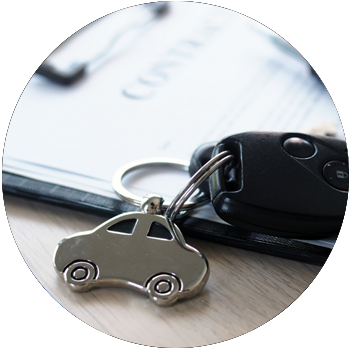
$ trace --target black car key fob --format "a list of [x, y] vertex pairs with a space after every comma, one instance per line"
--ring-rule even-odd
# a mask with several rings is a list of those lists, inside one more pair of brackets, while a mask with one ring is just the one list
[[208, 182], [202, 184], [201, 190], [209, 195], [216, 212], [223, 220], [233, 225], [250, 231], [291, 238], [316, 239], [339, 233], [345, 212], [348, 194], [349, 181], [348, 158], [346, 145], [344, 141], [329, 137], [315, 136], [297, 133], [248, 132], [228, 137], [216, 144], [203, 145], [196, 150], [191, 160], [190, 173], [192, 174], [211, 157], [227, 149], [234, 155], [234, 162], [228, 167], [220, 168], [210, 177]]

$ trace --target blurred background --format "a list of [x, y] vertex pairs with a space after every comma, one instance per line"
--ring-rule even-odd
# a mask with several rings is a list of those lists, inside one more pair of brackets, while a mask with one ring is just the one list
[[[2, 81], [2, 142], [3, 142], [12, 108], [32, 75], [40, 64], [53, 49], [74, 33], [94, 20], [109, 13], [142, 2], [137, 0], [110, 1], [104, 0], [1, 0], [2, 10], [1, 36], [2, 46], [1, 61]], [[340, 114], [345, 115], [350, 114], [350, 0], [230, 0], [230, 9], [240, 12], [264, 24], [279, 34], [303, 54], [315, 70], [327, 87]], [[220, 6], [220, 1], [214, 3]]]
[[[141, 3], [133, 0], [1, 0], [2, 11], [1, 20], [1, 96], [1, 143], [3, 148], [7, 129], [12, 113], [18, 99], [33, 73], [53, 49], [78, 30], [100, 17], [123, 8]], [[230, 9], [244, 14], [260, 22], [275, 31], [302, 53], [326, 85], [341, 117], [346, 135], [350, 135], [350, 0], [230, 0]], [[305, 296], [317, 295], [328, 308], [316, 316], [310, 337], [287, 335], [278, 342], [287, 344], [285, 348], [307, 348], [331, 346], [350, 345], [350, 213], [347, 212], [342, 231], [331, 257], [317, 279], [306, 292]], [[33, 278], [16, 247], [9, 229], [4, 210], [2, 210], [1, 224], [2, 228], [2, 282], [7, 274], [26, 280]], [[21, 320], [13, 313], [3, 319], [3, 324], [10, 328], [16, 327]], [[4, 302], [10, 303], [12, 295], [10, 291], [5, 291], [2, 296]], [[226, 3], [215, 1], [216, 5], [227, 7]], [[16, 348], [13, 343], [9, 347]]]

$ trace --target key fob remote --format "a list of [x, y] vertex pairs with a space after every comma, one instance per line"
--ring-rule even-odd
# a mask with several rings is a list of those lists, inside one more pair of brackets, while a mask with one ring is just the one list
[[192, 174], [211, 157], [225, 150], [231, 151], [235, 159], [228, 172], [227, 167], [218, 169], [201, 188], [210, 198], [217, 214], [224, 220], [232, 225], [252, 231], [277, 236], [305, 239], [317, 239], [339, 233], [345, 212], [348, 194], [349, 178], [347, 147], [345, 141], [328, 137], [307, 135], [298, 133], [249, 132], [234, 135], [224, 139], [217, 144], [207, 144], [198, 148], [191, 159], [190, 172]]

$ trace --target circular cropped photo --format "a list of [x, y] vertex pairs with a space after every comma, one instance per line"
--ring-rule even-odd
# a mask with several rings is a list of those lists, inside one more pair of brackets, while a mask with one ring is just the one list
[[218, 343], [246, 334], [277, 316], [297, 299], [316, 277], [332, 251], [341, 228], [347, 203], [349, 178], [347, 146], [338, 113], [326, 88], [317, 73], [296, 49], [270, 29], [248, 17], [217, 6], [190, 2], [154, 2], [121, 10], [97, 19], [70, 36], [49, 55], [35, 71], [19, 100], [8, 129], [3, 158], [3, 187], [5, 207], [12, 232], [20, 252], [36, 278], [55, 300], [80, 321], [108, 335], [134, 343], [159, 347], [192, 347]]

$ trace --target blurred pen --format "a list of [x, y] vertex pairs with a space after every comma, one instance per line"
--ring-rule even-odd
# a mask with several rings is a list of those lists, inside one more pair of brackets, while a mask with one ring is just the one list
[[129, 24], [123, 29], [114, 35], [104, 49], [99, 52], [91, 59], [85, 62], [76, 62], [63, 69], [51, 64], [45, 60], [34, 73], [45, 77], [51, 81], [63, 85], [71, 85], [86, 75], [91, 73], [111, 58], [127, 49], [134, 41], [138, 36], [144, 33], [146, 29], [169, 12], [170, 3], [164, 2], [157, 2], [143, 5], [146, 10], [141, 20], [137, 19]]

